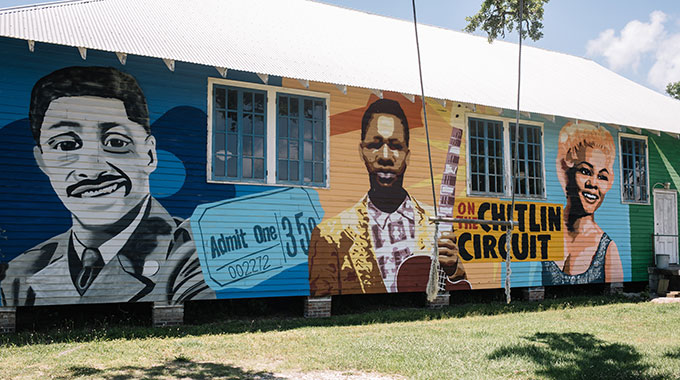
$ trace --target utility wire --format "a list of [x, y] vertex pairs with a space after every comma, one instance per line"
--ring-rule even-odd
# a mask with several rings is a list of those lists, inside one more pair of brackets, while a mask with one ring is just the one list
[[415, 34], [417, 52], [419, 75], [421, 91], [421, 97], [423, 112], [427, 143], [429, 165], [431, 184], [433, 203], [435, 217], [438, 217], [437, 203], [434, 180], [431, 152], [429, 133], [426, 109], [426, 105], [423, 81], [421, 57], [420, 53], [418, 32], [415, 0], [412, 0], [413, 15]]
[[[523, 6], [523, 0], [520, 0], [519, 13], [519, 43], [518, 66], [517, 101], [514, 141], [511, 142], [514, 144], [514, 164], [512, 170], [512, 175], [510, 188], [511, 192], [511, 203], [509, 215], [513, 221], [514, 219], [515, 193], [515, 182], [517, 178], [519, 165], [518, 146], [517, 141], [519, 137], [520, 104], [521, 72], [522, 35]], [[514, 222], [510, 227], [507, 234], [506, 265], [505, 291], [506, 295], [506, 302], [510, 304], [511, 300], [510, 289], [512, 246], [512, 231], [514, 226]]]

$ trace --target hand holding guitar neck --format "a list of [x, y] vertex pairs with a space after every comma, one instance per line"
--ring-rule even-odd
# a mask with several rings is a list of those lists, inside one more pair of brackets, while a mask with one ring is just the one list
[[[458, 253], [457, 240], [451, 223], [441, 222], [439, 227], [442, 232], [441, 236], [437, 238], [438, 256], [440, 267], [439, 279], [440, 291], [461, 290], [471, 289], [471, 285], [467, 280], [465, 269]], [[462, 134], [462, 129], [453, 127], [440, 189], [439, 215], [443, 217], [452, 217], [455, 201], [455, 188]], [[425, 291], [429, 280], [432, 261], [430, 255], [414, 255], [409, 257], [400, 265], [397, 275], [397, 286], [399, 291]]]
[[459, 258], [456, 234], [451, 230], [450, 232], [443, 232], [437, 242], [438, 246], [439, 259], [440, 267], [448, 278], [453, 281], [467, 278], [463, 263]]

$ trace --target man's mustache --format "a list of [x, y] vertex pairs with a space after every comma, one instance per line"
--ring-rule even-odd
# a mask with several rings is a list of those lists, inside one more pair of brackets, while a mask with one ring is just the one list
[[[129, 195], [131, 188], [131, 179], [113, 165], [110, 165], [120, 174], [113, 174], [101, 173], [96, 179], [84, 179], [75, 184], [68, 186], [66, 189], [67, 196], [71, 197], [82, 198], [85, 193], [89, 192], [93, 192], [92, 197], [95, 197], [109, 194], [114, 192], [121, 187], [125, 187], [125, 196]], [[115, 188], [99, 193], [95, 193], [108, 188], [115, 186]]]

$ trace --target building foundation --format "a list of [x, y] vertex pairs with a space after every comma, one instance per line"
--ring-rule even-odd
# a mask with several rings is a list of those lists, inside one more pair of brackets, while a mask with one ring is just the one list
[[448, 292], [444, 293], [439, 293], [436, 298], [432, 301], [427, 303], [428, 308], [433, 309], [439, 309], [450, 305], [450, 294], [451, 293]]
[[321, 297], [314, 297], [310, 296], [306, 298], [304, 306], [304, 318], [326, 318], [331, 316], [331, 304], [332, 298], [331, 296]]
[[534, 287], [524, 288], [523, 291], [523, 295], [525, 300], [530, 301], [543, 301], [545, 297], [545, 288], [541, 286], [542, 287]]
[[184, 304], [170, 305], [158, 302], [154, 302], [152, 309], [152, 325], [155, 327], [176, 326], [184, 324]]
[[16, 330], [16, 307], [0, 307], [0, 333], [14, 333]]

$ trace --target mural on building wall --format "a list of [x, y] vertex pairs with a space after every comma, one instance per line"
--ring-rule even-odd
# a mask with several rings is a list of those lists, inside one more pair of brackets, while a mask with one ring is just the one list
[[604, 127], [582, 122], [577, 124], [567, 123], [559, 132], [556, 168], [557, 175], [566, 196], [566, 203], [564, 209], [564, 259], [557, 261], [548, 261], [543, 263], [543, 284], [548, 285], [597, 283], [602, 282], [617, 282], [623, 280], [623, 273], [617, 245], [595, 221], [595, 213], [601, 206], [607, 193], [611, 189], [615, 176], [613, 165], [616, 157], [616, 149], [613, 137]]
[[[321, 295], [351, 293], [373, 293], [396, 292], [400, 290], [397, 278], [399, 267], [406, 259], [415, 254], [426, 255], [431, 253], [435, 242], [433, 225], [428, 219], [434, 213], [431, 208], [408, 193], [404, 186], [404, 179], [411, 157], [409, 122], [400, 104], [392, 99], [379, 99], [370, 104], [361, 118], [361, 135], [358, 143], [359, 155], [368, 175], [369, 190], [356, 204], [319, 224], [312, 234], [309, 257], [310, 275], [310, 291], [312, 295]], [[464, 280], [466, 275], [462, 262], [458, 261], [457, 247], [452, 234], [443, 234], [438, 242], [440, 246], [440, 262], [444, 271], [453, 280]]]
[[[0, 209], [0, 224], [10, 239], [0, 241], [0, 303], [11, 306], [27, 305], [147, 301], [173, 303], [199, 299], [424, 291], [434, 244], [439, 246], [442, 282], [447, 290], [502, 288], [507, 238], [503, 226], [441, 223], [439, 238], [429, 218], [434, 215], [422, 103], [387, 91], [380, 97], [366, 89], [350, 88], [346, 95], [332, 85], [316, 84], [312, 90], [330, 95], [328, 155], [329, 188], [236, 183], [211, 183], [206, 172], [206, 131], [205, 78], [215, 74], [199, 68], [181, 83], [191, 90], [169, 96], [159, 83], [167, 83], [167, 72], [150, 74], [128, 65], [131, 75], [115, 68], [97, 66], [54, 68], [36, 76], [36, 68], [27, 68], [14, 85], [34, 89], [27, 101], [12, 100], [17, 111], [6, 112], [0, 135], [11, 147], [0, 152], [0, 164], [8, 173], [1, 191], [4, 207]], [[532, 121], [543, 124], [544, 161], [557, 163], [543, 166], [545, 183], [543, 197], [518, 200], [513, 217], [520, 222], [513, 235], [513, 286], [534, 286], [631, 280], [631, 227], [628, 221], [629, 206], [649, 213], [650, 206], [621, 204], [616, 142], [606, 127], [561, 119]], [[464, 218], [508, 220], [509, 196], [494, 194], [468, 195], [466, 116], [508, 118], [502, 109], [426, 100], [439, 215]], [[280, 79], [279, 87], [301, 89], [299, 81]], [[644, 270], [643, 253], [638, 253], [638, 272]], [[654, 161], [661, 150], [652, 139]], [[29, 119], [7, 119], [28, 113]]]
[[53, 303], [76, 303], [86, 300], [101, 302], [123, 302], [167, 299], [170, 304], [208, 295], [212, 291], [203, 282], [190, 229], [184, 220], [172, 217], [150, 193], [149, 177], [158, 164], [155, 139], [150, 128], [146, 99], [136, 80], [131, 76], [113, 68], [99, 67], [68, 67], [54, 72], [40, 79], [33, 88], [29, 112], [30, 127], [35, 143], [33, 153], [38, 167], [48, 178], [52, 188], [63, 205], [71, 214], [72, 225], [66, 231], [39, 244], [11, 260], [5, 269], [1, 287], [5, 304], [11, 306]]
[[[288, 187], [263, 192], [256, 194], [198, 206], [190, 219], [200, 262], [207, 284], [222, 297], [239, 297], [246, 290], [254, 290], [262, 294], [281, 294], [283, 289], [308, 289], [307, 267], [310, 238], [312, 232], [324, 214], [319, 204], [318, 195], [315, 190], [296, 187]], [[283, 276], [284, 281], [270, 281], [277, 275]]]
[[[516, 202], [514, 209], [514, 218], [510, 218], [510, 208], [511, 202], [492, 199], [474, 198], [461, 198], [455, 205], [455, 218], [503, 221], [514, 220], [519, 224], [513, 231], [512, 238], [512, 261], [517, 262], [562, 260], [564, 253], [563, 247], [564, 243], [563, 230], [562, 205], [546, 203]], [[455, 223], [457, 233], [460, 258], [466, 263], [501, 262], [505, 261], [507, 250], [507, 229], [503, 226], [485, 224]]]

